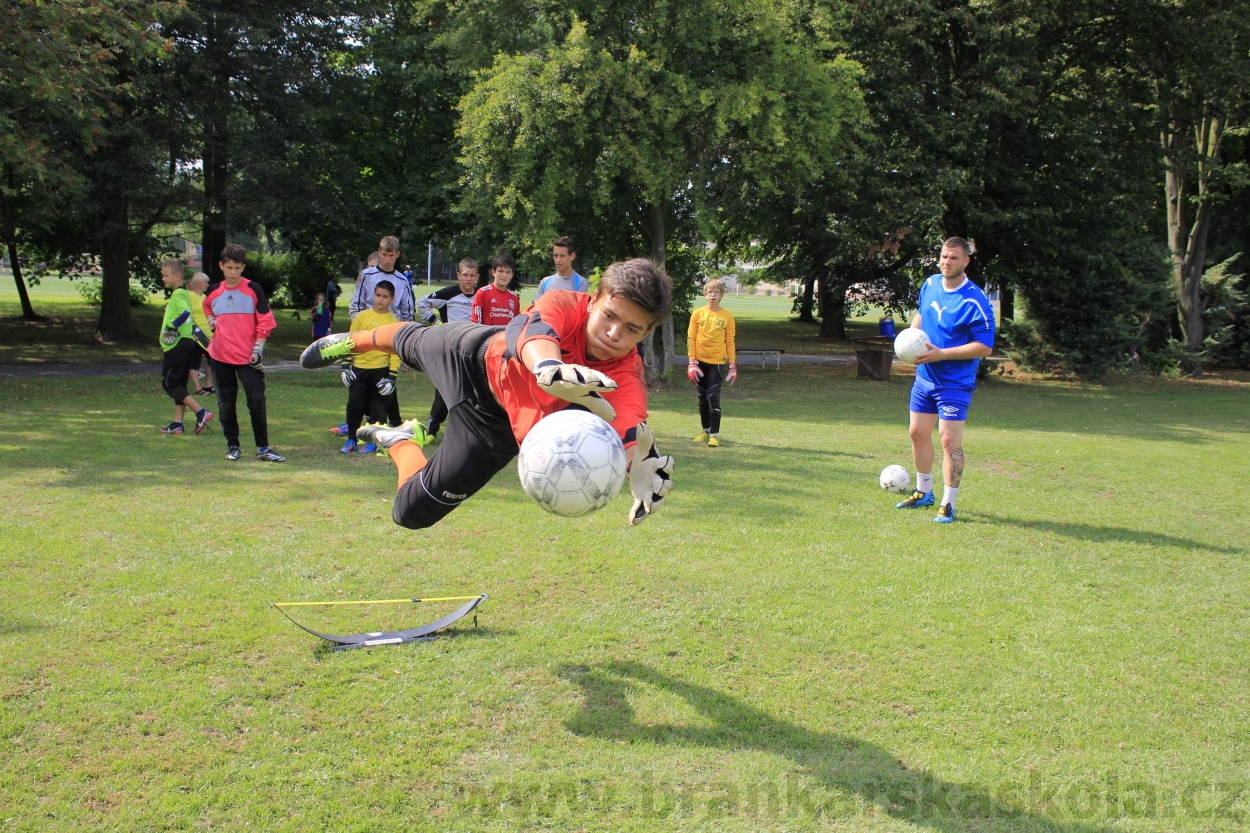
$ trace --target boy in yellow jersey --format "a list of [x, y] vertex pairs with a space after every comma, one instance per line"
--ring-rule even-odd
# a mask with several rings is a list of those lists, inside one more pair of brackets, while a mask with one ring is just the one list
[[[192, 322], [198, 327], [203, 338], [211, 341], [211, 328], [203, 308], [204, 297], [209, 285], [209, 276], [203, 272], [197, 272], [192, 277], [187, 286], [191, 299], [191, 310]], [[212, 378], [211, 362], [205, 365], [205, 374], [200, 373], [201, 362], [197, 362], [190, 375], [188, 386], [193, 389], [196, 396], [215, 394]], [[207, 346], [201, 345], [202, 359], [207, 357]], [[198, 342], [201, 336], [197, 336]]]
[[[346, 411], [346, 423], [348, 427], [348, 438], [340, 450], [343, 454], [355, 451], [362, 454], [377, 452], [377, 447], [374, 443], [357, 444], [357, 431], [366, 413], [371, 423], [385, 423], [391, 401], [395, 394], [395, 378], [401, 362], [397, 355], [380, 351], [370, 351], [353, 356], [351, 361], [342, 363], [342, 380], [349, 390]], [[372, 300], [372, 307], [362, 310], [351, 320], [350, 331], [372, 330], [384, 325], [399, 322], [391, 308], [395, 293], [394, 285], [388, 280], [381, 280], [375, 285]]]
[[690, 319], [688, 334], [688, 377], [697, 387], [702, 430], [694, 440], [701, 443], [706, 441], [709, 447], [718, 447], [721, 418], [720, 390], [723, 380], [732, 385], [737, 378], [735, 336], [735, 323], [733, 315], [719, 306], [726, 287], [722, 281], [713, 278], [705, 286], [706, 306], [694, 311]]

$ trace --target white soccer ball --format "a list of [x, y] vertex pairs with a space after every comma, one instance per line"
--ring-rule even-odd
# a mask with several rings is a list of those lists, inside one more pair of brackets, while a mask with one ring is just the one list
[[894, 343], [894, 350], [897, 357], [901, 360], [908, 363], [914, 363], [916, 356], [928, 351], [928, 336], [922, 329], [908, 328], [901, 331], [897, 336]]
[[881, 488], [891, 492], [902, 493], [906, 492], [910, 483], [910, 477], [908, 471], [901, 465], [891, 465], [886, 467], [881, 471], [879, 481]]
[[626, 459], [622, 440], [606, 421], [586, 411], [567, 409], [549, 415], [538, 422], [523, 440], [518, 457], [518, 472], [522, 486], [527, 495], [547, 511], [561, 516], [574, 517], [585, 515], [603, 507], [620, 492], [626, 476]]

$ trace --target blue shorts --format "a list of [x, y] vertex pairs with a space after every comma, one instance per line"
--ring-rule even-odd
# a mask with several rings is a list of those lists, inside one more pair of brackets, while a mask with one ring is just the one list
[[943, 421], [965, 421], [972, 397], [972, 391], [954, 387], [938, 387], [918, 376], [912, 388], [909, 410], [916, 413], [935, 414]]

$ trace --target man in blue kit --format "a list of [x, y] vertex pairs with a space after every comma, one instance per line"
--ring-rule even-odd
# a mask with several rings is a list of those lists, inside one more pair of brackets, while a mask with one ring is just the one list
[[919, 309], [910, 326], [927, 334], [929, 350], [916, 357], [916, 378], [911, 392], [909, 429], [917, 480], [916, 489], [910, 497], [896, 504], [896, 508], [926, 507], [934, 504], [932, 467], [936, 457], [931, 436], [936, 425], [943, 447], [944, 492], [935, 522], [950, 523], [955, 520], [955, 504], [965, 465], [962, 437], [980, 360], [992, 353], [996, 320], [986, 294], [967, 278], [965, 270], [971, 259], [972, 247], [964, 238], [952, 237], [943, 242], [939, 260], [939, 273], [927, 278], [920, 291]]

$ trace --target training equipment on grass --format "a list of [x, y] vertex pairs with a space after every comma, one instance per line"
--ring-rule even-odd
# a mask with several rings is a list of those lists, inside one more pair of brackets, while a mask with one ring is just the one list
[[609, 424], [593, 414], [582, 410], [566, 409], [546, 416], [524, 437], [518, 457], [518, 474], [525, 493], [548, 512], [567, 517], [583, 516], [601, 508], [613, 499], [621, 490], [626, 474], [626, 459], [623, 443]]
[[[271, 603], [289, 620], [304, 631], [333, 644], [333, 650], [340, 650], [434, 640], [436, 632], [443, 630], [471, 613], [489, 597], [485, 594], [470, 596], [392, 599], [386, 600], [303, 602]], [[372, 632], [343, 636], [321, 633], [304, 626], [287, 614], [285, 607], [362, 605], [447, 602], [449, 601], [466, 601], [467, 603], [452, 613], [426, 625], [404, 630], [384, 632]], [[475, 613], [473, 622], [476, 628], [477, 618]]]
[[891, 465], [886, 467], [880, 472], [879, 483], [881, 488], [890, 492], [903, 493], [908, 490], [910, 482], [910, 475], [904, 467], [899, 465]]
[[908, 327], [898, 334], [894, 343], [894, 350], [897, 357], [904, 362], [914, 363], [917, 356], [929, 350], [929, 343], [927, 335], [923, 330]]

